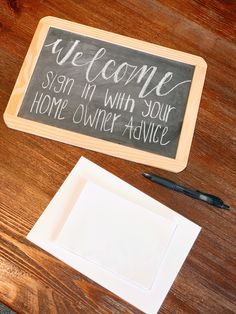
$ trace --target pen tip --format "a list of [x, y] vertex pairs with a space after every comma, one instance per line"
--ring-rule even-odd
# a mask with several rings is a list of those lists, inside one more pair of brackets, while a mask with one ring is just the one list
[[230, 210], [230, 206], [229, 206], [225, 204], [224, 205], [223, 203], [222, 208], [226, 210]]
[[142, 174], [144, 177], [149, 179], [151, 176], [150, 174], [146, 173], [142, 173]]

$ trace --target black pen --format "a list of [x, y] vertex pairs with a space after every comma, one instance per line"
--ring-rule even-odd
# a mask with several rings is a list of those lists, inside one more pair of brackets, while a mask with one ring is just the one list
[[177, 184], [174, 182], [156, 175], [155, 174], [143, 173], [143, 176], [153, 182], [170, 189], [184, 194], [195, 199], [197, 199], [205, 202], [216, 207], [228, 210], [230, 207], [223, 202], [219, 197], [209, 194], [201, 192], [197, 190], [193, 190]]

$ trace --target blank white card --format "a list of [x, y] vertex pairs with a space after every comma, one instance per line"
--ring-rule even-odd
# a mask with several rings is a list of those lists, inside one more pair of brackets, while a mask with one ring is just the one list
[[175, 279], [201, 229], [199, 226], [143, 193], [114, 175], [82, 156], [75, 166], [27, 236], [29, 240], [43, 249], [133, 305], [147, 314], [156, 314]]
[[132, 284], [144, 289], [151, 289], [159, 268], [164, 258], [167, 249], [173, 235], [176, 227], [175, 223], [147, 209], [121, 197], [92, 182], [88, 181], [74, 206], [71, 211], [56, 240], [57, 244], [92, 263], [95, 263], [107, 271], [111, 272], [116, 275]]

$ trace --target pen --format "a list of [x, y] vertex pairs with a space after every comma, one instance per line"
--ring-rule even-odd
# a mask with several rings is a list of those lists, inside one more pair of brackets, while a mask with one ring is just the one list
[[172, 181], [161, 177], [154, 174], [146, 173], [141, 174], [146, 178], [153, 182], [170, 189], [184, 194], [195, 199], [197, 199], [205, 202], [216, 207], [228, 210], [230, 207], [223, 202], [219, 197], [199, 191], [190, 189], [183, 186], [179, 185]]

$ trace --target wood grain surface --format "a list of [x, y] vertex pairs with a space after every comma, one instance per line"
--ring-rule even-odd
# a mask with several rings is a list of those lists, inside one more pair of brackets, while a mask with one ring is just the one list
[[[1, 0], [0, 5], [0, 300], [18, 313], [102, 313], [142, 313], [135, 308], [66, 265], [30, 243], [25, 237], [56, 192], [79, 158], [83, 155], [174, 210], [202, 226], [202, 230], [161, 308], [159, 313], [212, 313], [219, 314], [236, 313], [236, 223], [235, 218], [236, 200], [235, 196], [236, 186], [236, 100], [236, 2], [232, 0], [218, 1], [191, 0], [187, 1], [162, 0], [158, 1], [150, 0], [86, 0], [44, 0], [40, 1], [26, 0]], [[209, 64], [188, 165], [183, 172], [176, 174], [83, 149], [10, 129], [5, 126], [2, 117], [21, 66], [39, 19], [47, 15], [51, 15], [190, 53], [203, 57]], [[151, 171], [183, 184], [218, 196], [231, 206], [231, 211], [223, 211], [148, 182], [140, 174]]]

